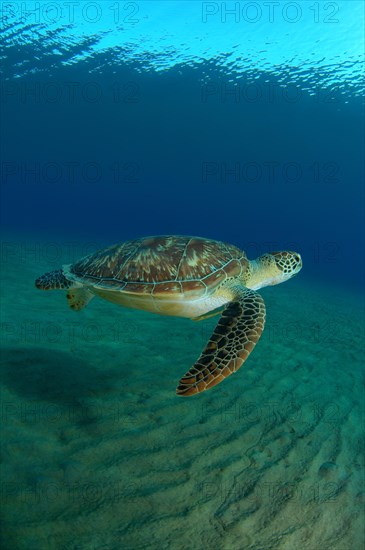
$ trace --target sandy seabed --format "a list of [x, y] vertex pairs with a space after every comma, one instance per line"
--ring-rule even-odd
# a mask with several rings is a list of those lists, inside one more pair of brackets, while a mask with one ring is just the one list
[[182, 550], [208, 548], [218, 550], [357, 550], [364, 546], [364, 437], [363, 310], [360, 297], [338, 286], [314, 286], [300, 276], [282, 286], [261, 290], [267, 305], [267, 326], [259, 343], [241, 370], [208, 392], [189, 398], [176, 397], [174, 388], [202, 350], [218, 318], [212, 318], [199, 323], [124, 309], [96, 298], [82, 312], [69, 311], [63, 292], [38, 292], [34, 287], [34, 278], [50, 268], [41, 262], [21, 262], [15, 254], [3, 264], [1, 384], [2, 410], [2, 550], [107, 550], [170, 549]]

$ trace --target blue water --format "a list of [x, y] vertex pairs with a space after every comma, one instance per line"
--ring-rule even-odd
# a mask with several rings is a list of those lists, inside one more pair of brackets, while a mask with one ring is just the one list
[[[146, 235], [167, 234], [195, 235], [226, 241], [243, 248], [251, 259], [271, 250], [296, 250], [301, 254], [304, 266], [298, 278], [309, 288], [330, 288], [345, 301], [349, 289], [360, 304], [364, 273], [364, 55], [364, 3], [357, 0], [279, 2], [115, 1], [90, 2], [2, 2], [1, 95], [2, 118], [1, 147], [1, 198], [2, 260], [7, 266], [13, 259], [30, 269], [22, 284], [12, 278], [20, 303], [10, 314], [26, 314], [22, 288], [40, 274], [21, 255], [45, 267], [53, 254], [52, 243], [72, 243], [77, 254], [102, 246]], [[36, 534], [11, 548], [60, 548], [59, 543], [38, 543]], [[148, 548], [181, 548], [163, 537]], [[54, 316], [59, 304], [50, 306], [44, 300], [44, 315]], [[313, 315], [325, 304], [329, 318], [331, 290], [321, 305], [316, 304]], [[98, 543], [80, 542], [80, 548], [102, 548], [102, 535]], [[81, 391], [89, 367], [83, 367], [76, 391]], [[257, 548], [228, 541], [226, 548]], [[352, 371], [350, 355], [343, 359], [346, 372]], [[343, 324], [336, 323], [329, 333], [341, 334]], [[42, 354], [33, 356], [35, 370], [37, 365]], [[110, 543], [109, 549], [128, 548]], [[322, 459], [332, 466], [331, 455]]]
[[171, 233], [200, 235], [230, 241], [246, 249], [251, 256], [269, 249], [296, 248], [303, 254], [307, 276], [335, 279], [347, 285], [362, 282], [363, 164], [363, 144], [362, 2], [271, 3], [152, 2], [80, 3], [73, 8], [45, 2], [3, 4], [3, 133], [2, 222], [4, 230], [113, 242], [147, 234]]

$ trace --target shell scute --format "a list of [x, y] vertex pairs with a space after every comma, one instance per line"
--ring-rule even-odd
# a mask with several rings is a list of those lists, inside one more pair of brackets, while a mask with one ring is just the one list
[[233, 259], [225, 266], [223, 268], [226, 273], [229, 277], [235, 277], [241, 275], [243, 268], [242, 262], [236, 259]]
[[181, 293], [182, 291], [182, 284], [179, 282], [172, 281], [174, 282], [165, 282], [156, 284], [154, 289], [153, 294], [160, 294], [169, 293], [167, 294], [176, 293]]
[[202, 281], [198, 280], [193, 280], [189, 281], [185, 281], [181, 282], [184, 294], [188, 293], [191, 294], [196, 294], [203, 295], [207, 292], [207, 287]]
[[129, 293], [148, 294], [152, 294], [153, 289], [153, 285], [149, 284], [139, 283], [129, 282], [125, 284], [124, 291]]

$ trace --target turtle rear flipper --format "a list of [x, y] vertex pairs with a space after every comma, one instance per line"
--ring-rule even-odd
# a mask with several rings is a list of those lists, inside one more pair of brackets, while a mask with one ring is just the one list
[[250, 354], [260, 337], [264, 328], [265, 318], [265, 305], [261, 296], [256, 292], [242, 287], [237, 293], [237, 299], [229, 303], [225, 309], [206, 347], [193, 367], [181, 379], [176, 391], [177, 395], [189, 396], [211, 388], [239, 369]]
[[79, 288], [70, 288], [67, 294], [67, 299], [69, 307], [74, 310], [78, 311], [85, 307], [89, 302], [95, 295], [86, 288], [84, 286]]

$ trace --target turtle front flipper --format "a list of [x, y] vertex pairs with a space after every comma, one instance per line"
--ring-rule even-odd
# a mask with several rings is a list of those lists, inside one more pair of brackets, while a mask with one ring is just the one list
[[227, 305], [207, 345], [199, 358], [192, 368], [181, 379], [176, 391], [177, 395], [188, 396], [207, 390], [218, 384], [241, 367], [253, 349], [263, 332], [265, 320], [265, 305], [263, 299], [257, 292], [242, 287], [237, 290], [235, 299]]

